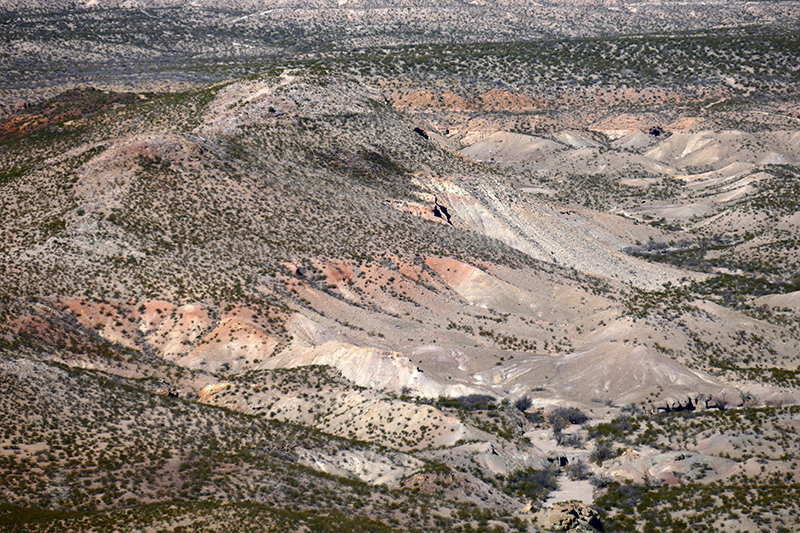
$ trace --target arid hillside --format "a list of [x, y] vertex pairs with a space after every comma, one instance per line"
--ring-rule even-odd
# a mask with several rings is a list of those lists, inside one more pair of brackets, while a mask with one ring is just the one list
[[[741, 87], [743, 79], [791, 81], [797, 77], [796, 63], [785, 59], [795, 52], [800, 11], [797, 0], [758, 2], [731, 1], [645, 2], [580, 0], [567, 2], [493, 1], [287, 0], [0, 0], [0, 113], [12, 112], [17, 106], [55, 96], [67, 88], [91, 86], [114, 91], [174, 91], [261, 73], [293, 63], [318, 62], [328, 64], [341, 61], [342, 67], [395, 84], [427, 72], [432, 61], [444, 85], [481, 82], [487, 90], [522, 86], [547, 91], [563, 86], [574, 89], [616, 79], [605, 96], [646, 83], [651, 76], [677, 80], [682, 88], [720, 83], [726, 88]], [[675, 88], [661, 83], [655, 94]]]
[[[794, 4], [552, 4], [300, 3], [224, 2], [67, 5], [4, 2], [3, 114], [0, 118], [0, 384], [0, 529], [12, 531], [200, 530], [321, 531], [797, 531], [800, 319], [799, 257], [800, 106]], [[46, 59], [27, 73], [24, 49]]]

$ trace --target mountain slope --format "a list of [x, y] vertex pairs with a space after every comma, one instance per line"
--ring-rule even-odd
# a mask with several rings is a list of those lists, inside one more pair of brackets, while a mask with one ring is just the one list
[[[635, 499], [715, 492], [717, 481], [767, 498], [773, 486], [795, 494], [798, 476], [787, 468], [798, 452], [789, 435], [796, 425], [800, 317], [789, 293], [796, 290], [796, 135], [791, 126], [792, 75], [765, 74], [764, 87], [787, 89], [773, 100], [742, 100], [745, 89], [717, 92], [716, 80], [668, 97], [652, 88], [627, 87], [609, 104], [593, 84], [562, 90], [497, 88], [490, 79], [536, 47], [499, 44], [448, 48], [453, 78], [432, 79], [433, 63], [413, 63], [414, 47], [356, 51], [322, 69], [323, 53], [277, 69], [255, 68], [260, 74], [178, 93], [113, 94], [80, 89], [20, 110], [3, 123], [0, 151], [0, 377], [14, 393], [3, 397], [3, 524], [24, 529], [95, 528], [155, 517], [159, 527], [248, 527], [236, 513], [255, 514], [267, 530], [312, 530], [326, 526], [314, 512], [325, 505], [332, 530], [536, 530], [558, 500], [602, 501], [610, 529], [635, 530], [626, 519], [655, 524], [664, 508], [647, 511]], [[772, 123], [742, 131], [720, 127], [739, 107]], [[707, 37], [657, 38], [648, 54], [661, 54]], [[700, 502], [691, 519], [711, 508], [719, 530], [734, 530], [723, 509]], [[763, 519], [773, 527], [791, 519], [792, 502]], [[574, 43], [575, 65], [588, 70], [589, 43]], [[479, 77], [453, 73], [473, 59], [487, 68]], [[728, 51], [741, 36], [725, 34], [717, 47]], [[286, 10], [285, 16], [319, 19], [321, 13]], [[623, 38], [628, 53], [642, 45], [642, 37]], [[789, 50], [770, 58], [774, 66], [795, 53]], [[106, 16], [112, 11], [88, 10], [79, 16]], [[672, 515], [667, 531], [686, 525]], [[457, 5], [480, 14], [492, 7]], [[239, 21], [259, 29], [260, 16]], [[728, 96], [724, 117], [711, 120]]]

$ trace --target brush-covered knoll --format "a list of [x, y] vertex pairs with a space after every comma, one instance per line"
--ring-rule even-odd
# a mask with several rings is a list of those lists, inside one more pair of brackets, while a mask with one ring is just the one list
[[[149, 393], [133, 381], [3, 355], [3, 375], [9, 394], [3, 396], [3, 414], [9, 453], [4, 456], [4, 501], [12, 505], [63, 510], [90, 510], [176, 499], [191, 501], [236, 498], [240, 491], [242, 497], [258, 500], [257, 494], [279, 501], [299, 495], [294, 487], [305, 482], [335, 490], [338, 483], [295, 468], [284, 480], [278, 474], [294, 461], [293, 450], [299, 447], [325, 449], [336, 442], [303, 428], [240, 415], [165, 396]], [[252, 468], [261, 475], [240, 477], [242, 472]], [[353, 446], [341, 440], [339, 446]], [[251, 484], [261, 478], [260, 486]]]
[[[234, 380], [222, 381], [206, 387], [200, 393], [201, 401], [250, 413], [258, 413], [270, 419], [295, 422], [314, 427], [331, 434], [372, 442], [396, 449], [418, 449], [434, 446], [448, 446], [465, 437], [465, 428], [457, 418], [445, 415], [432, 407], [421, 406], [395, 399], [374, 390], [356, 386], [344, 379], [336, 377], [333, 370], [317, 366], [308, 366], [297, 369], [272, 371], [252, 371]], [[389, 474], [364, 471], [364, 475], [389, 478]]]
[[[255, 521], [267, 531], [304, 530], [325, 517], [327, 531], [406, 531], [453, 530], [469, 518], [457, 518], [459, 510], [470, 506], [365, 483], [341, 468], [331, 474], [321, 473], [324, 457], [334, 457], [346, 465], [372, 465], [398, 477], [424, 468], [422, 461], [360, 442], [325, 435], [306, 427], [247, 415], [149, 392], [143, 382], [11, 356], [0, 353], [4, 393], [0, 401], [4, 445], [0, 460], [2, 504], [0, 523], [5, 530], [50, 531], [66, 527], [88, 531], [143, 521], [173, 527], [178, 519], [203, 527], [241, 527], [241, 514], [256, 513]], [[486, 511], [491, 519], [509, 521], [511, 515], [500, 509]], [[370, 482], [385, 483], [394, 479], [390, 476]]]
[[[36, 139], [22, 138], [1, 147], [8, 160], [21, 163], [3, 186], [2, 262], [9, 288], [17, 294], [83, 294], [138, 298], [225, 299], [236, 286], [237, 298], [260, 298], [252, 288], [266, 283], [288, 261], [300, 257], [362, 260], [443, 255], [466, 261], [484, 260], [511, 266], [536, 265], [535, 257], [650, 286], [679, 276], [644, 264], [629, 267], [630, 260], [553, 217], [553, 208], [519, 196], [506, 181], [434, 145], [413, 131], [413, 125], [380, 101], [379, 94], [355, 82], [313, 71], [285, 72], [197, 93], [167, 97], [85, 120], [78, 135], [69, 136], [69, 128], [57, 134], [57, 144], [32, 160]], [[386, 199], [420, 201], [434, 210], [450, 209], [450, 224], [436, 224], [386, 204]], [[604, 259], [587, 263], [583, 257], [590, 253]], [[636, 282], [628, 272], [637, 269]]]
[[[663, 531], [683, 531], [701, 515], [704, 524], [716, 531], [739, 531], [744, 526], [752, 530], [794, 529], [799, 484], [796, 470], [785, 466], [796, 464], [799, 450], [794, 436], [799, 422], [797, 407], [782, 407], [727, 409], [723, 398], [720, 404], [723, 408], [702, 412], [687, 411], [650, 417], [624, 417], [592, 427], [589, 432], [593, 437], [616, 443], [622, 455], [604, 462], [610, 475], [632, 481], [613, 482], [599, 494], [595, 504], [607, 511], [604, 526], [628, 530], [641, 526], [658, 528]], [[776, 490], [787, 497], [777, 499]]]
[[[379, 257], [388, 252], [406, 256], [430, 253], [449, 253], [521, 264], [529, 261], [525, 256], [490, 239], [426, 221], [386, 206], [385, 198], [407, 198], [418, 188], [413, 183], [410, 164], [419, 165], [440, 155], [412, 131], [413, 127], [373, 98], [374, 94], [351, 84], [336, 91], [317, 83], [314, 91], [289, 87], [261, 110], [256, 102], [237, 113], [233, 108], [222, 114], [205, 99], [173, 97], [91, 119], [82, 129], [86, 136], [60, 136], [57, 151], [42, 153], [30, 138], [20, 139], [2, 147], [7, 162], [20, 161], [3, 185], [3, 255], [13, 263], [13, 257], [36, 261], [40, 275], [24, 280], [16, 276], [10, 264], [5, 269], [9, 286], [22, 293], [60, 292], [134, 296], [156, 296], [222, 299], [230, 288], [240, 286], [252, 294], [252, 286], [275, 272], [283, 262], [296, 256], [359, 258]], [[294, 91], [324, 101], [326, 93], [336, 100], [322, 117], [315, 113], [316, 104], [306, 101], [308, 111], [286, 111]], [[256, 121], [238, 123], [241, 114], [264, 112]], [[360, 111], [346, 105], [348, 100], [362, 104]], [[234, 131], [223, 130], [233, 119]]]

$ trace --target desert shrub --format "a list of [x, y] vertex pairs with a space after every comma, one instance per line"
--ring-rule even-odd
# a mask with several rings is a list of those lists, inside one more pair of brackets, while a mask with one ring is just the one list
[[606, 487], [612, 482], [611, 478], [608, 474], [602, 473], [592, 475], [589, 479], [590, 484], [597, 489], [601, 489]]
[[520, 411], [524, 412], [532, 406], [532, 402], [531, 398], [526, 395], [519, 398], [514, 402], [514, 406]]
[[625, 419], [616, 419], [612, 422], [601, 424], [594, 426], [589, 429], [589, 434], [591, 438], [609, 438], [613, 440], [625, 440], [626, 436], [630, 435], [632, 431], [638, 429], [639, 424], [627, 418]]
[[583, 448], [584, 443], [582, 438], [578, 435], [574, 434], [566, 434], [559, 432], [556, 436], [557, 443], [561, 446], [575, 448]]
[[564, 429], [571, 424], [564, 418], [558, 416], [550, 417], [550, 422], [554, 436], [558, 439]]
[[551, 414], [551, 418], [560, 417], [572, 424], [581, 424], [587, 421], [588, 417], [581, 411], [575, 408], [559, 407], [554, 410]]
[[608, 459], [615, 457], [615, 452], [613, 446], [609, 442], [605, 441], [598, 441], [595, 445], [595, 449], [591, 452], [590, 457], [591, 459], [599, 464]]
[[441, 462], [433, 461], [427, 461], [422, 471], [428, 473], [437, 473], [446, 475], [452, 472], [451, 468], [446, 464]]
[[512, 473], [506, 479], [505, 491], [510, 494], [527, 497], [534, 499], [544, 499], [550, 491], [554, 490], [558, 487], [556, 476], [558, 470], [554, 467], [542, 469], [529, 468]]
[[562, 431], [571, 424], [579, 424], [588, 420], [588, 417], [578, 409], [561, 407], [554, 410], [551, 414], [549, 418], [553, 433], [559, 443], [565, 445], [571, 446], [575, 445], [579, 446], [581, 442], [577, 436], [566, 437], [561, 435]]
[[496, 409], [497, 405], [496, 406], [495, 398], [489, 395], [471, 394], [473, 395], [463, 396], [455, 398], [439, 398], [438, 405], [441, 407], [450, 407], [471, 410], [487, 410]]
[[630, 482], [623, 484], [615, 482], [608, 483], [608, 491], [603, 499], [619, 508], [634, 508], [641, 502], [644, 495], [649, 491], [650, 487], [648, 483], [642, 484]]
[[531, 412], [524, 412], [524, 416], [530, 423], [535, 424], [541, 424], [545, 422], [545, 419], [541, 412], [542, 411], [535, 411]]
[[724, 411], [728, 407], [729, 403], [728, 399], [726, 397], [719, 395], [721, 396], [717, 396], [713, 397], [713, 400], [716, 406], [719, 410]]
[[572, 480], [585, 480], [590, 478], [591, 474], [590, 469], [586, 462], [582, 460], [577, 460], [572, 463], [568, 464], [565, 468], [566, 473], [568, 477]]

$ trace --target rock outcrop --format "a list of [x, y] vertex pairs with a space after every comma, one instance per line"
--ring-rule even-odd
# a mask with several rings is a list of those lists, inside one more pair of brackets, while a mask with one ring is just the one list
[[551, 508], [543, 510], [539, 514], [539, 523], [544, 529], [552, 531], [603, 531], [603, 527], [597, 512], [584, 504], [576, 502], [566, 502], [556, 504]]
[[713, 400], [711, 395], [703, 393], [692, 392], [684, 396], [679, 397], [671, 396], [663, 399], [649, 406], [649, 411], [652, 413], [672, 411], [697, 410], [706, 410], [708, 407], [717, 406]]

